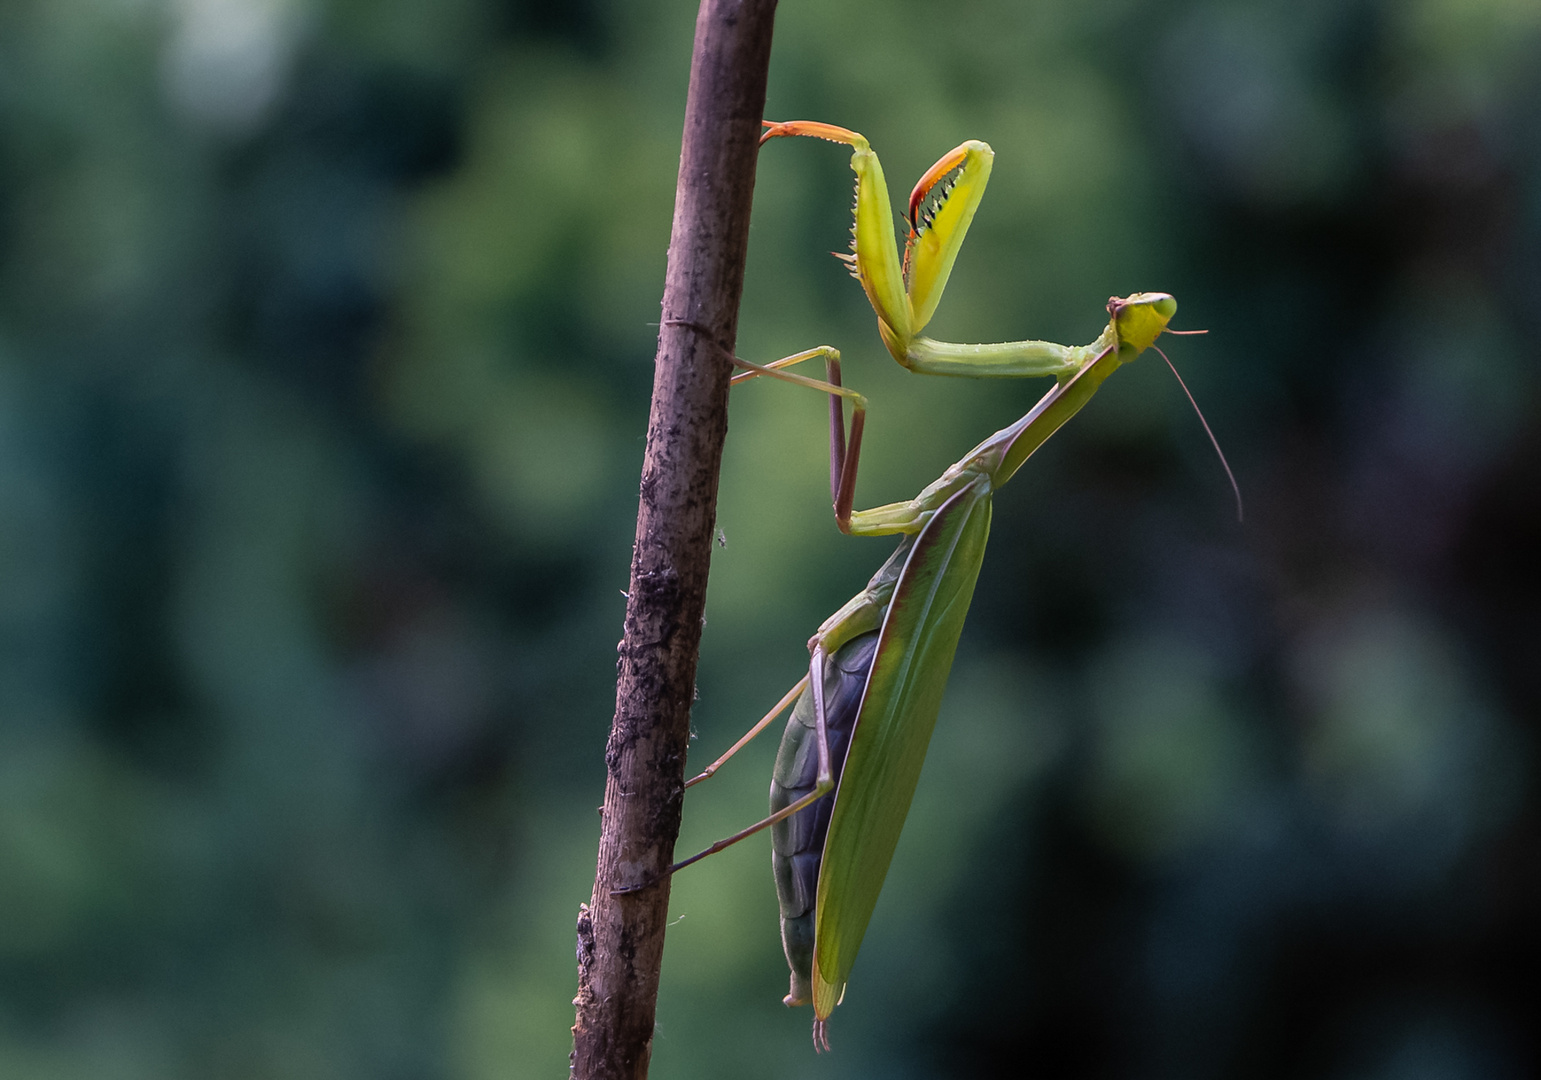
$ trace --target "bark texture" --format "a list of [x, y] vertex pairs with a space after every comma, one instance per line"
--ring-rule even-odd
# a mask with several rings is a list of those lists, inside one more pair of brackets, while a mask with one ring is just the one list
[[760, 122], [762, 118], [776, 0], [703, 0], [698, 11], [627, 611], [618, 665], [617, 705], [606, 753], [608, 771], [594, 891], [578, 915], [577, 940], [579, 976], [571, 1075], [579, 1080], [644, 1078], [648, 1072], [670, 888], [667, 877], [639, 892], [615, 897], [610, 890], [658, 877], [671, 864], [680, 821], [685, 760], [711, 551], [732, 356], [743, 281]]

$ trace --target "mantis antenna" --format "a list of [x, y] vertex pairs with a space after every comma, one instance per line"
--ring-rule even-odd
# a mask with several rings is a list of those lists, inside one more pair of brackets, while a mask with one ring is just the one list
[[[1161, 348], [1153, 343], [1151, 347], [1161, 355], [1193, 407], [1226, 473], [1235, 496], [1239, 524], [1244, 521], [1243, 502], [1238, 483], [1218, 441], [1191, 392], [1173, 363]], [[1176, 331], [1168, 329], [1166, 333], [1186, 336], [1191, 335], [1206, 334], [1208, 330], [1198, 330]]]

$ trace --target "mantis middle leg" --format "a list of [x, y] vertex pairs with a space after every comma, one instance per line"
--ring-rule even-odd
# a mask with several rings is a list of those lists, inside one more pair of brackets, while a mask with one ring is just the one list
[[[762, 365], [733, 356], [732, 363], [744, 370], [730, 380], [733, 385], [763, 375], [828, 394], [830, 401], [830, 482], [837, 523], [848, 520], [854, 500], [855, 483], [868, 400], [863, 395], [842, 385], [840, 352], [830, 346], [820, 346]], [[785, 371], [787, 367], [818, 357], [825, 358], [827, 379], [821, 380]], [[845, 436], [843, 401], [850, 401], [852, 408], [850, 437]]]

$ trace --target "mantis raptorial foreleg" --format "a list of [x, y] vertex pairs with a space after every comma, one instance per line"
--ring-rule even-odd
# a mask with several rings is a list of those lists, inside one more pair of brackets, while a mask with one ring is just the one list
[[988, 144], [974, 139], [964, 142], [937, 161], [912, 189], [907, 210], [908, 230], [902, 260], [895, 237], [890, 199], [880, 161], [863, 135], [838, 126], [811, 121], [765, 122], [761, 143], [780, 136], [811, 136], [851, 147], [851, 167], [856, 176], [856, 196], [850, 255], [839, 255], [862, 286], [878, 318], [879, 335], [898, 363], [918, 373], [967, 377], [1066, 377], [1074, 368], [1058, 344], [1034, 340], [981, 344], [950, 343], [919, 336], [935, 311], [988, 182], [994, 155]]

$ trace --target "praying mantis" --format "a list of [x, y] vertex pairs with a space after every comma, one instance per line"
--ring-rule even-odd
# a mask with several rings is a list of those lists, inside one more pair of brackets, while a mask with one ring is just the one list
[[[816, 1049], [829, 1049], [827, 1023], [844, 991], [913, 798], [984, 554], [996, 488], [1010, 479], [1032, 453], [1088, 402], [1108, 375], [1155, 344], [1177, 310], [1176, 300], [1164, 292], [1109, 299], [1107, 327], [1093, 343], [1076, 348], [1038, 340], [976, 345], [940, 342], [919, 335], [936, 308], [987, 181], [994, 155], [986, 143], [969, 140], [942, 157], [918, 182], [908, 201], [909, 231], [901, 263], [881, 164], [862, 135], [826, 123], [767, 123], [762, 139], [804, 134], [850, 145], [857, 186], [851, 254], [843, 257], [875, 308], [880, 336], [895, 360], [916, 373], [972, 377], [1053, 376], [1056, 383], [1022, 419], [984, 440], [914, 499], [859, 512], [852, 509], [866, 407], [866, 398], [841, 384], [839, 351], [825, 345], [763, 365], [732, 358], [743, 371], [733, 382], [767, 375], [830, 394], [830, 482], [837, 527], [853, 536], [901, 535], [896, 550], [863, 589], [822, 624], [809, 642], [810, 670], [752, 729], [685, 787], [707, 779], [792, 706], [772, 776], [771, 815], [669, 868], [669, 874], [770, 827], [785, 954], [791, 971], [787, 1006], [814, 1005], [813, 1039]], [[818, 356], [826, 360], [826, 381], [782, 370]], [[928, 205], [930, 192], [956, 171], [953, 181]], [[845, 401], [852, 405], [850, 436], [843, 431]], [[646, 881], [617, 892], [646, 888]]]

